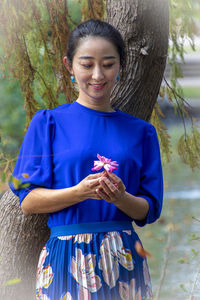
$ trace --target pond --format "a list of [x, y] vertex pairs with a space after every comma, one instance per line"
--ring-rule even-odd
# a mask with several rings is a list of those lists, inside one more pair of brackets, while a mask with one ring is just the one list
[[[189, 167], [182, 163], [177, 153], [173, 153], [171, 162], [163, 166], [164, 180], [165, 185], [164, 202], [162, 214], [160, 220], [154, 223], [141, 228], [134, 226], [142, 241], [144, 248], [152, 254], [153, 258], [148, 258], [149, 265], [155, 300], [169, 300], [173, 299], [180, 300], [200, 300], [200, 237], [200, 202], [200, 173], [199, 169], [192, 171]], [[175, 149], [175, 143], [176, 139], [180, 134], [182, 129], [178, 126], [174, 126], [169, 129], [172, 140], [172, 148]], [[160, 289], [159, 297], [157, 298], [158, 289]], [[199, 221], [191, 217], [196, 217]]]

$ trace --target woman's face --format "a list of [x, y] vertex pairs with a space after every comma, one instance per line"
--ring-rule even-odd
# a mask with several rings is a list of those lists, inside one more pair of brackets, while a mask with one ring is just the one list
[[108, 101], [110, 101], [110, 95], [113, 87], [116, 82], [116, 78], [120, 68], [120, 58], [118, 53], [114, 45], [110, 42], [103, 38], [95, 37], [87, 37], [80, 41], [79, 45], [74, 56], [72, 66], [69, 71], [74, 75], [76, 81], [79, 87], [79, 99], [93, 101], [103, 100], [100, 102], [105, 104]]

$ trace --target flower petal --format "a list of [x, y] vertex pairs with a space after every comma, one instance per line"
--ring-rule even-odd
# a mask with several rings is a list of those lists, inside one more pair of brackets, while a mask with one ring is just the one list
[[110, 161], [112, 160], [105, 157], [100, 155], [101, 154], [97, 154], [97, 158], [98, 156], [99, 161], [94, 161], [94, 167], [90, 170], [95, 171], [97, 171], [101, 169], [103, 166], [104, 168], [107, 172], [111, 172], [116, 169], [118, 169], [115, 167], [119, 166], [116, 161]]

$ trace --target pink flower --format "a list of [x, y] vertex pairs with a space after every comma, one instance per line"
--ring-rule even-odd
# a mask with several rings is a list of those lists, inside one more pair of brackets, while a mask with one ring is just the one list
[[115, 162], [117, 161], [111, 161], [111, 159], [109, 159], [103, 156], [100, 156], [98, 153], [97, 156], [99, 160], [100, 161], [94, 161], [94, 168], [90, 169], [93, 171], [97, 171], [101, 169], [103, 166], [106, 171], [111, 172], [116, 169], [118, 169], [115, 167], [119, 165]]

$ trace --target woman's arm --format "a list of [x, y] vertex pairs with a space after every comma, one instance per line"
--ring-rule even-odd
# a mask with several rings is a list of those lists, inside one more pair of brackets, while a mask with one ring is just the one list
[[[104, 176], [99, 180], [101, 187], [100, 189], [97, 189], [97, 193], [105, 200], [114, 204], [114, 205], [125, 213], [132, 218], [138, 220], [144, 220], [146, 217], [148, 213], [149, 207], [148, 201], [145, 199], [141, 197], [137, 197], [125, 191], [125, 187], [123, 183], [120, 178], [113, 173], [107, 173], [108, 177]], [[113, 182], [117, 183], [117, 188], [113, 183]]]
[[91, 174], [86, 177], [78, 184], [72, 187], [62, 189], [58, 189], [36, 188], [29, 192], [23, 200], [21, 204], [21, 208], [24, 214], [43, 213], [49, 213], [58, 211], [78, 203], [83, 201], [88, 198], [101, 199], [96, 193], [96, 189], [99, 185], [99, 179], [103, 173], [97, 173], [95, 174]]
[[[163, 179], [161, 159], [160, 154], [159, 143], [156, 131], [154, 127], [150, 123], [146, 128], [145, 133], [143, 141], [143, 153], [141, 163], [141, 167], [140, 171], [138, 175], [140, 180], [139, 185], [137, 189], [134, 193], [129, 194], [125, 193], [125, 187], [122, 181], [118, 176], [113, 173], [108, 174], [111, 180], [111, 182], [107, 181], [101, 183], [102, 187], [99, 191], [100, 196], [107, 201], [112, 203], [127, 214], [133, 218], [135, 222], [138, 226], [142, 226], [155, 222], [160, 216], [162, 207], [163, 199]], [[118, 189], [112, 184], [112, 181], [117, 183]]]
[[58, 211], [63, 209], [67, 207], [78, 203], [84, 200], [79, 193], [79, 192], [76, 186], [68, 188], [61, 189], [57, 189], [37, 188], [28, 193], [28, 194], [24, 199], [21, 204], [21, 208], [25, 215], [37, 213], [49, 213]]
[[144, 220], [146, 217], [148, 213], [149, 209], [149, 205], [147, 200], [141, 197], [137, 197], [127, 192], [125, 192], [125, 194], [122, 200], [123, 201], [118, 201], [114, 202], [115, 206], [117, 207], [125, 213], [130, 217], [136, 220]]

